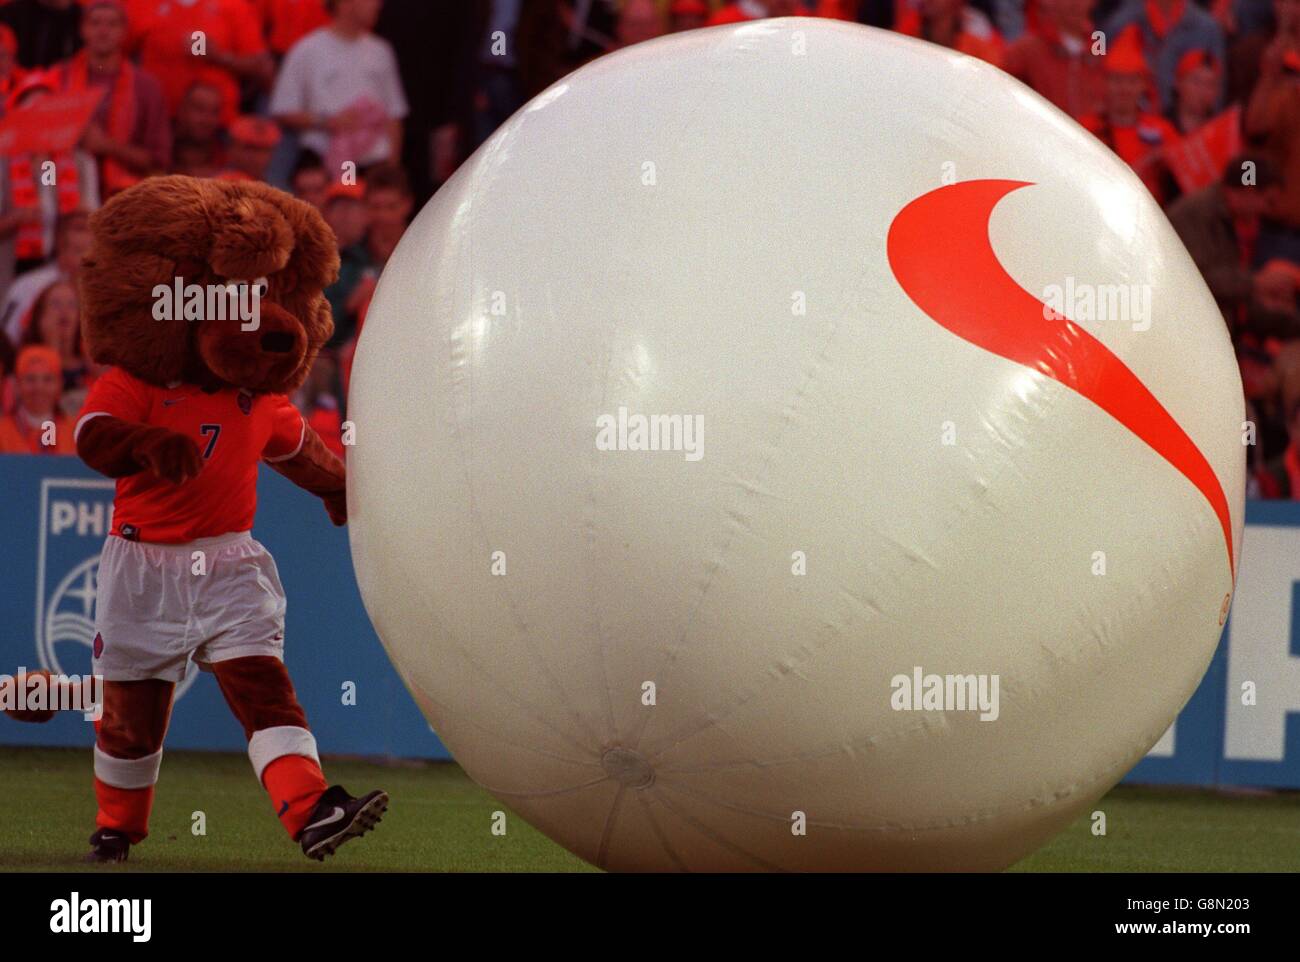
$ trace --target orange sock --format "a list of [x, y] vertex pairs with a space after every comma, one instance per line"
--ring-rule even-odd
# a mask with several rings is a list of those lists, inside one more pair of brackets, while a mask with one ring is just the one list
[[262, 781], [276, 809], [278, 817], [292, 838], [296, 839], [304, 827], [316, 803], [328, 786], [316, 760], [300, 755], [284, 755], [271, 762], [264, 770]]
[[98, 808], [96, 823], [98, 827], [122, 832], [135, 845], [148, 835], [148, 822], [154, 796], [154, 786], [137, 789], [126, 789], [108, 785], [96, 777], [94, 781]]

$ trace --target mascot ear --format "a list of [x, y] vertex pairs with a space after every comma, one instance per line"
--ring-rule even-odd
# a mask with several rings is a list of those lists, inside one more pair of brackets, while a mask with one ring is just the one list
[[173, 175], [147, 178], [131, 188], [116, 195], [92, 216], [90, 224], [97, 246], [106, 254], [146, 252], [179, 258], [206, 260], [208, 243], [211, 235], [211, 199], [202, 182], [190, 177]]
[[291, 228], [294, 239], [293, 251], [288, 263], [285, 280], [295, 289], [306, 287], [323, 289], [337, 281], [340, 262], [335, 235], [316, 208], [283, 192], [257, 184], [249, 186], [260, 189], [267, 202], [276, 206]]
[[[248, 280], [277, 273], [287, 264], [294, 245], [293, 230], [277, 205], [245, 190], [226, 198], [214, 219], [209, 261], [213, 270], [222, 277]], [[242, 185], [230, 185], [238, 190]]]
[[210, 240], [211, 201], [201, 182], [182, 176], [147, 178], [111, 199], [91, 217], [92, 246], [79, 271], [83, 339], [92, 358], [100, 363], [117, 365], [148, 382], [161, 385], [182, 378], [188, 350], [189, 328], [184, 318], [154, 319], [155, 287], [173, 285], [180, 264], [204, 264]]

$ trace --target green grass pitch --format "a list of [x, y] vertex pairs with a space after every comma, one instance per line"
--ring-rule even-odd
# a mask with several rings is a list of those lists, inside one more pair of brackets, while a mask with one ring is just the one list
[[[344, 759], [326, 759], [326, 775], [355, 793], [380, 786], [392, 795], [392, 805], [377, 831], [350, 843], [321, 866], [307, 860], [282, 832], [243, 755], [176, 751], [165, 754], [149, 839], [134, 851], [126, 866], [83, 866], [79, 861], [94, 823], [89, 749], [0, 748], [0, 783], [7, 787], [0, 800], [0, 871], [206, 871], [229, 872], [336, 871], [401, 871], [560, 872], [593, 870], [508, 812], [505, 836], [492, 834], [493, 813], [503, 808], [452, 763], [377, 763]], [[1227, 871], [1256, 872], [1300, 870], [1300, 794], [1226, 795], [1208, 792], [1120, 786], [1096, 806], [1107, 815], [1107, 836], [1093, 837], [1088, 818], [1081, 818], [1043, 848], [1014, 867], [1012, 871]], [[193, 812], [204, 812], [207, 834], [197, 837], [191, 830]]]

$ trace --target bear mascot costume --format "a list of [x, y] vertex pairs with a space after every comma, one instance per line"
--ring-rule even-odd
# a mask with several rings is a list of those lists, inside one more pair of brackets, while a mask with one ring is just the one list
[[[283, 663], [285, 599], [274, 561], [252, 536], [259, 461], [321, 499], [334, 525], [346, 523], [345, 469], [287, 398], [300, 386], [334, 326], [323, 290], [337, 275], [339, 261], [332, 232], [313, 207], [267, 185], [169, 176], [147, 179], [114, 197], [91, 218], [93, 245], [80, 270], [83, 336], [93, 360], [112, 367], [94, 383], [76, 426], [76, 452], [89, 466], [116, 481], [112, 528], [100, 558], [92, 671], [103, 679], [102, 716], [95, 725], [94, 781], [98, 812], [89, 861], [120, 861], [145, 837], [176, 685], [196, 666], [212, 673], [247, 737], [249, 758], [284, 827], [310, 858], [321, 859], [377, 824], [389, 800], [380, 790], [355, 798], [324, 780], [313, 736]], [[38, 722], [53, 715], [39, 710], [18, 717]]]

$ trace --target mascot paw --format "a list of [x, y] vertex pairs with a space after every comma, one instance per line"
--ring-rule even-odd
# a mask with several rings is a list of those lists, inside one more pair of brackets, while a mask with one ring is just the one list
[[[0, 678], [0, 706], [4, 706], [4, 713], [15, 720], [33, 723], [42, 723], [50, 721], [58, 713], [50, 709], [23, 708], [11, 707], [19, 704], [18, 692], [21, 685], [25, 690], [24, 704], [30, 705], [33, 701], [40, 702], [48, 701], [51, 685], [50, 673], [45, 669], [21, 673], [15, 677], [5, 676]], [[36, 677], [41, 675], [43, 682]]]
[[347, 504], [345, 491], [337, 494], [324, 496], [323, 501], [329, 516], [335, 526], [344, 526], [347, 521]]
[[203, 460], [198, 444], [190, 438], [170, 430], [161, 430], [140, 442], [134, 453], [136, 459], [156, 476], [173, 484], [180, 484], [197, 476], [203, 465]]

